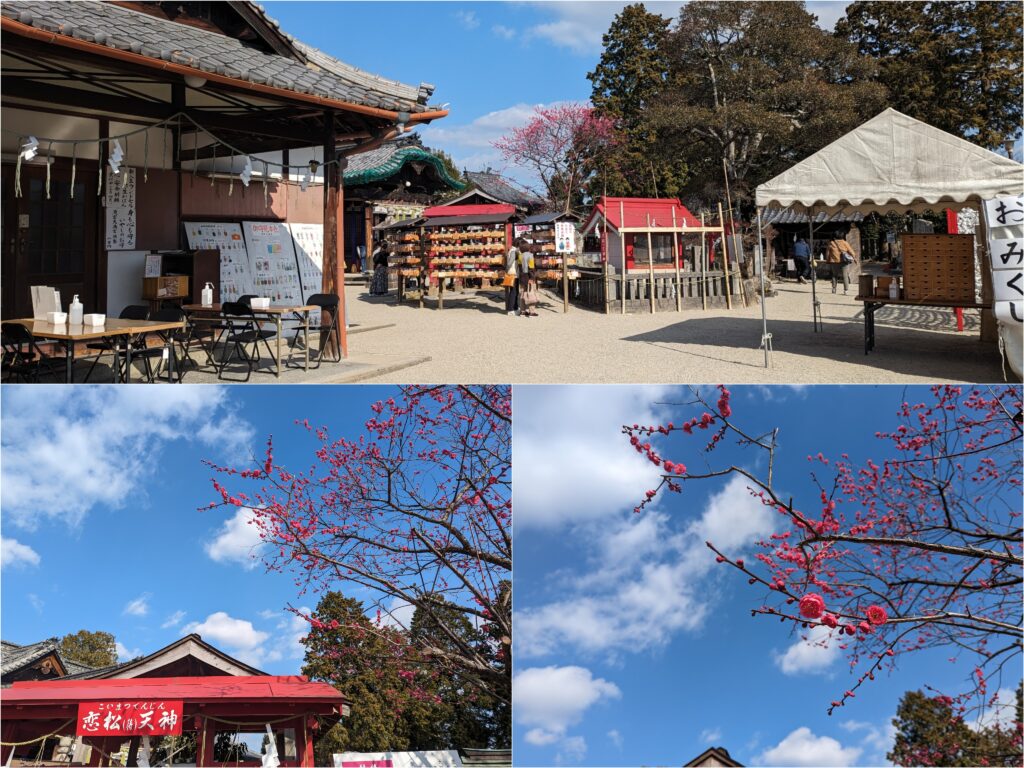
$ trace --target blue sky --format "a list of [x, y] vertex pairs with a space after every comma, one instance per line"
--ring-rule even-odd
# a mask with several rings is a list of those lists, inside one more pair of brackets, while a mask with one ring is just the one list
[[394, 395], [394, 388], [362, 386], [328, 387], [77, 387], [4, 385], [2, 392], [2, 638], [23, 644], [84, 629], [109, 631], [116, 636], [122, 658], [149, 653], [193, 630], [224, 651], [273, 674], [298, 674], [303, 654], [297, 639], [305, 634], [306, 622], [284, 611], [285, 606], [315, 608], [316, 596], [301, 597], [289, 574], [268, 574], [250, 558], [257, 539], [241, 512], [196, 509], [216, 499], [204, 459], [225, 463], [244, 461], [252, 450], [261, 455], [267, 435], [274, 434], [276, 459], [283, 465], [308, 467], [315, 439], [292, 421], [297, 418], [328, 426], [334, 435], [358, 435], [374, 401]]
[[[490, 143], [528, 120], [536, 106], [566, 101], [588, 101], [592, 87], [586, 76], [600, 59], [602, 37], [625, 2], [573, 0], [560, 2], [266, 2], [265, 7], [288, 33], [350, 64], [410, 84], [429, 82], [436, 86], [433, 103], [449, 104], [450, 115], [419, 131], [426, 145], [449, 152], [459, 167], [478, 171], [487, 166], [506, 171], [526, 184], [532, 181], [521, 169], [507, 167]], [[846, 2], [808, 2], [807, 7], [830, 29], [842, 14]], [[646, 2], [648, 9], [674, 19], [680, 2]]]
[[[896, 671], [860, 688], [855, 699], [828, 718], [827, 705], [851, 685], [852, 677], [842, 651], [809, 647], [786, 625], [749, 615], [763, 595], [727, 566], [718, 566], [703, 541], [708, 538], [734, 555], [756, 551], [751, 543], [771, 531], [776, 518], [748, 496], [745, 482], [723, 479], [691, 484], [638, 516], [631, 511], [647, 489], [656, 486], [656, 469], [630, 449], [620, 425], [660, 423], [670, 411], [654, 403], [690, 400], [687, 391], [663, 387], [516, 387], [514, 395], [515, 622], [514, 747], [518, 765], [681, 765], [711, 746], [723, 746], [744, 765], [883, 765], [892, 741], [891, 721], [901, 694], [926, 684], [951, 692], [963, 691], [974, 661], [948, 662], [949, 650], [904, 655]], [[904, 396], [912, 403], [930, 399], [923, 387], [733, 387], [733, 419], [756, 435], [781, 426], [776, 486], [798, 499], [818, 496], [808, 477], [807, 455], [849, 453], [854, 463], [882, 455], [874, 431], [894, 424], [893, 415]], [[726, 442], [716, 450], [714, 467], [736, 462], [751, 468], [752, 457]], [[698, 455], [659, 447], [667, 458], [685, 461], [693, 472], [705, 468]], [[1008, 702], [1021, 674], [1012, 671], [998, 683]]]

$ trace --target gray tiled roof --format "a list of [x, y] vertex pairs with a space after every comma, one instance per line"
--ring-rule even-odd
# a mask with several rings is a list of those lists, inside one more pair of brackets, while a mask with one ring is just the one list
[[526, 208], [542, 205], [544, 201], [536, 195], [513, 184], [499, 174], [490, 171], [480, 172], [471, 172], [467, 171], [464, 175], [467, 181], [481, 191], [503, 202]]
[[348, 65], [291, 39], [315, 67], [280, 55], [267, 53], [247, 45], [232, 37], [163, 19], [116, 5], [95, 0], [13, 0], [0, 5], [2, 15], [38, 29], [195, 68], [199, 70], [287, 90], [394, 111], [422, 112], [428, 109], [426, 103], [434, 87], [424, 84], [417, 88], [380, 77]]
[[52, 638], [32, 644], [26, 645], [19, 645], [4, 640], [0, 646], [0, 674], [6, 674], [22, 668], [47, 655], [57, 650], [58, 646], [58, 638]]
[[[766, 208], [762, 214], [762, 225], [775, 224], [789, 225], [794, 224], [808, 224], [808, 214], [803, 211], [798, 211], [791, 208]], [[844, 213], [840, 211], [833, 214], [824, 211], [820, 211], [815, 213], [814, 224], [853, 222], [862, 222], [865, 216], [860, 212]]]

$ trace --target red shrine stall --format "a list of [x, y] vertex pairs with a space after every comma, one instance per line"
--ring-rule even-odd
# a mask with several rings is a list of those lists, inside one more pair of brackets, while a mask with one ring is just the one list
[[[127, 766], [148, 765], [150, 739], [195, 733], [196, 766], [314, 765], [314, 733], [331, 728], [342, 716], [344, 701], [342, 694], [325, 682], [310, 682], [305, 676], [206, 676], [198, 677], [22, 681], [0, 691], [0, 730], [3, 744], [0, 758], [6, 766], [12, 753], [41, 752], [46, 739], [74, 736], [90, 749], [86, 765], [115, 765], [112, 754], [127, 749]], [[240, 735], [263, 735], [262, 747], [246, 748], [239, 741]]]

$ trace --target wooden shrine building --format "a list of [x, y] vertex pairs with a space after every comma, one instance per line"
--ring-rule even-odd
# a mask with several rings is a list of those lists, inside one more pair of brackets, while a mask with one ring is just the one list
[[[342, 178], [347, 159], [448, 113], [429, 105], [433, 85], [409, 86], [360, 70], [295, 40], [253, 2], [127, 2], [12, 0], [0, 6], [2, 33], [2, 204], [3, 210], [2, 317], [31, 316], [30, 285], [52, 285], [68, 298], [77, 293], [88, 311], [115, 313], [122, 307], [107, 306], [107, 292], [128, 252], [184, 248], [183, 221], [257, 220], [323, 222], [322, 291], [343, 295], [344, 208]], [[104, 211], [109, 172], [118, 162], [133, 170], [137, 179], [129, 230], [111, 242], [111, 224]]]
[[[39, 679], [21, 679], [0, 690], [0, 756], [5, 764], [13, 751], [15, 759], [85, 765], [110, 765], [113, 753], [127, 754], [127, 765], [138, 765], [139, 752], [146, 746], [143, 736], [194, 734], [195, 763], [200, 766], [229, 765], [259, 765], [259, 757], [232, 741], [245, 734], [265, 735], [270, 724], [281, 766], [313, 766], [313, 735], [325, 731], [349, 712], [341, 693], [326, 683], [312, 682], [301, 676], [271, 676], [220, 651], [193, 633], [148, 655], [106, 667]], [[18, 645], [3, 643], [3, 665], [19, 663]], [[54, 648], [53, 669], [64, 670], [70, 666]], [[167, 727], [159, 728], [161, 717]]]

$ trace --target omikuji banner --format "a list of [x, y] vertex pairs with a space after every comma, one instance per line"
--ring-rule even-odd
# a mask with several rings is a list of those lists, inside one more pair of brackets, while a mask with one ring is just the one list
[[79, 704], [76, 731], [77, 736], [96, 736], [181, 735], [182, 728], [183, 701], [151, 700], [153, 701], [120, 701], [84, 702]]

